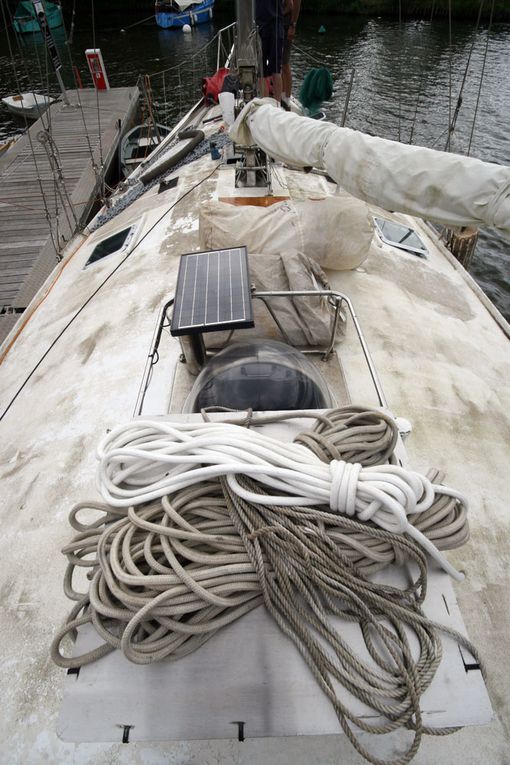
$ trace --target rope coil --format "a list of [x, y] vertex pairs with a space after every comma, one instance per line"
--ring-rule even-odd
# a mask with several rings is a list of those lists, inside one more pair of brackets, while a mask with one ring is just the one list
[[[138, 422], [110, 434], [99, 450], [101, 478], [115, 494], [117, 504], [82, 503], [71, 510], [70, 521], [78, 535], [63, 551], [69, 560], [63, 588], [76, 604], [52, 643], [52, 659], [60, 666], [77, 668], [120, 648], [128, 659], [139, 664], [179, 658], [197, 649], [221, 628], [263, 603], [297, 648], [335, 709], [340, 725], [357, 750], [373, 765], [386, 764], [358, 740], [355, 729], [383, 735], [399, 728], [408, 729], [408, 750], [391, 760], [392, 765], [404, 765], [415, 755], [423, 735], [449, 732], [423, 725], [419, 700], [433, 678], [443, 655], [439, 631], [452, 637], [481, 661], [466, 637], [428, 619], [422, 609], [427, 587], [427, 565], [423, 546], [413, 538], [412, 528], [444, 550], [467, 540], [466, 506], [453, 491], [435, 492], [442, 475], [432, 471], [426, 477], [411, 473], [406, 484], [397, 464], [373, 465], [378, 453], [395, 462], [387, 447], [397, 439], [395, 422], [379, 412], [351, 407], [321, 416], [315, 428], [296, 439], [302, 443], [276, 444], [279, 463], [298, 461], [288, 475], [261, 480], [261, 473], [224, 474], [221, 468], [242, 456], [238, 445], [208, 438], [217, 429]], [[392, 488], [385, 494], [393, 501], [406, 499], [415, 510], [433, 493], [432, 505], [405, 515], [406, 533], [396, 530], [394, 514], [388, 515], [392, 532], [376, 526], [374, 495], [368, 492], [361, 512], [355, 502], [367, 486], [378, 490], [382, 475]], [[280, 506], [268, 492], [290, 485], [290, 476], [303, 464], [312, 465], [319, 478], [311, 477], [309, 486], [316, 492], [322, 479], [330, 482], [332, 503], [296, 504], [296, 496], [281, 496], [288, 501]], [[62, 640], [90, 622], [104, 643], [84, 655], [68, 658], [61, 651]], [[400, 587], [377, 583], [366, 575], [393, 562], [412, 561], [415, 579]], [[345, 642], [331, 617], [358, 622], [370, 661]], [[259, 434], [231, 426], [253, 440], [253, 449], [242, 454], [245, 469], [258, 469], [268, 443]], [[337, 683], [375, 711], [371, 718], [354, 714]], [[73, 583], [77, 568], [88, 572], [90, 586], [84, 594]], [[88, 524], [81, 520], [82, 510], [95, 509], [101, 516]], [[340, 459], [333, 468], [328, 458], [333, 450], [340, 457], [350, 454], [353, 464]], [[332, 438], [321, 453], [319, 442], [328, 430]], [[191, 472], [202, 477], [198, 483], [187, 484]], [[351, 508], [352, 516], [336, 511], [332, 506]], [[168, 492], [168, 480], [183, 484]], [[314, 443], [315, 458], [302, 442]], [[217, 472], [205, 479], [197, 470]], [[169, 427], [175, 434], [171, 445], [167, 437]], [[147, 502], [145, 494], [160, 493]]]
[[287, 444], [265, 435], [229, 423], [209, 422], [196, 424], [140, 420], [114, 429], [103, 441], [98, 448], [100, 490], [104, 500], [114, 507], [128, 507], [156, 499], [205, 480], [225, 477], [231, 490], [247, 502], [257, 502], [257, 495], [242, 487], [236, 476], [246, 476], [280, 493], [265, 493], [264, 504], [274, 506], [313, 506], [327, 504], [332, 510], [373, 523], [390, 532], [411, 534], [444, 569], [457, 580], [464, 578], [417, 528], [412, 528], [407, 516], [429, 510], [437, 496], [444, 494], [454, 497], [466, 507], [468, 502], [460, 493], [446, 487], [434, 485], [425, 477], [396, 465], [362, 467], [358, 464], [335, 459], [327, 464], [300, 443]]

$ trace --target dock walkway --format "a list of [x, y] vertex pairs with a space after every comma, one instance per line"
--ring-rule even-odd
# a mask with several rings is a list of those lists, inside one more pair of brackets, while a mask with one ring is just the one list
[[[100, 92], [90, 89], [68, 92], [71, 108], [60, 101], [53, 105], [9, 150], [0, 160], [0, 343], [5, 338], [57, 262], [56, 244], [64, 244], [77, 228], [77, 221], [84, 223], [97, 197], [100, 184], [96, 168], [110, 166], [115, 159], [120, 135], [126, 130], [135, 113], [139, 95], [136, 86]], [[51, 141], [43, 142], [49, 133]]]

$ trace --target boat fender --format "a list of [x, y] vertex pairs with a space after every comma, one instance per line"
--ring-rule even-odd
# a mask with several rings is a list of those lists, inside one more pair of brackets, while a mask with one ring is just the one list
[[140, 181], [145, 185], [147, 184], [163, 173], [169, 170], [185, 157], [188, 154], [204, 139], [205, 135], [202, 130], [194, 129], [187, 129], [178, 134], [179, 140], [185, 140], [189, 139], [187, 143], [177, 152], [173, 153], [165, 160], [157, 162], [146, 170], [140, 177]]

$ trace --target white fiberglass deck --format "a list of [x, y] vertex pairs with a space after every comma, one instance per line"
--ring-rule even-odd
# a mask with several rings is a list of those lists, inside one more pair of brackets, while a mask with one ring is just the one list
[[[52, 665], [47, 651], [53, 635], [69, 609], [61, 585], [66, 562], [58, 551], [72, 536], [65, 517], [74, 502], [95, 496], [95, 447], [108, 428], [128, 420], [132, 415], [154, 327], [162, 304], [173, 294], [179, 254], [198, 249], [198, 207], [203, 200], [224, 195], [234, 173], [231, 167], [214, 170], [216, 163], [207, 157], [179, 171], [178, 186], [158, 195], [156, 187], [90, 237], [74, 240], [66, 259], [39, 294], [23, 326], [3, 345], [2, 382], [2, 412], [13, 402], [1, 422], [2, 540], [2, 618], [1, 622], [3, 709], [1, 726], [5, 762], [105, 763], [109, 762], [154, 763], [355, 763], [362, 762], [343, 735], [251, 739], [248, 726], [242, 743], [234, 726], [231, 741], [119, 744], [100, 743], [72, 744], [58, 739], [58, 716], [65, 684], [74, 679]], [[510, 359], [507, 326], [485, 307], [470, 279], [422, 232], [432, 250], [427, 262], [374, 241], [368, 260], [354, 272], [329, 272], [331, 285], [352, 298], [393, 413], [411, 420], [414, 429], [406, 444], [411, 466], [422, 471], [432, 465], [445, 469], [448, 482], [469, 495], [471, 541], [447, 556], [467, 575], [454, 589], [470, 639], [481, 649], [487, 664], [495, 721], [482, 727], [468, 727], [452, 736], [425, 739], [415, 763], [504, 763], [509, 747], [509, 669], [507, 655], [510, 611], [506, 606], [509, 568], [507, 495], [510, 421]], [[136, 241], [157, 224], [115, 274], [120, 259], [113, 255], [84, 270], [83, 265], [97, 242], [135, 220], [141, 222]], [[353, 403], [376, 404], [364, 361], [350, 324], [340, 351]], [[172, 370], [179, 356], [179, 347], [170, 343], [147, 398], [148, 414], [165, 414], [169, 407]], [[279, 174], [294, 197], [333, 193], [335, 187], [322, 179], [279, 168]], [[99, 286], [100, 290], [50, 350], [14, 401], [14, 395], [61, 331]], [[478, 713], [486, 719], [486, 701], [475, 709], [474, 722]], [[184, 192], [196, 185], [196, 189], [171, 208]]]

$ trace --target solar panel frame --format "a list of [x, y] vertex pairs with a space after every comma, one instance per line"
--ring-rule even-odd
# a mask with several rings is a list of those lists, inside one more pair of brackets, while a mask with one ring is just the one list
[[174, 307], [171, 323], [171, 335], [176, 336], [235, 329], [249, 328], [254, 326], [247, 247], [242, 246], [224, 249], [186, 253], [181, 256], [177, 278]]

